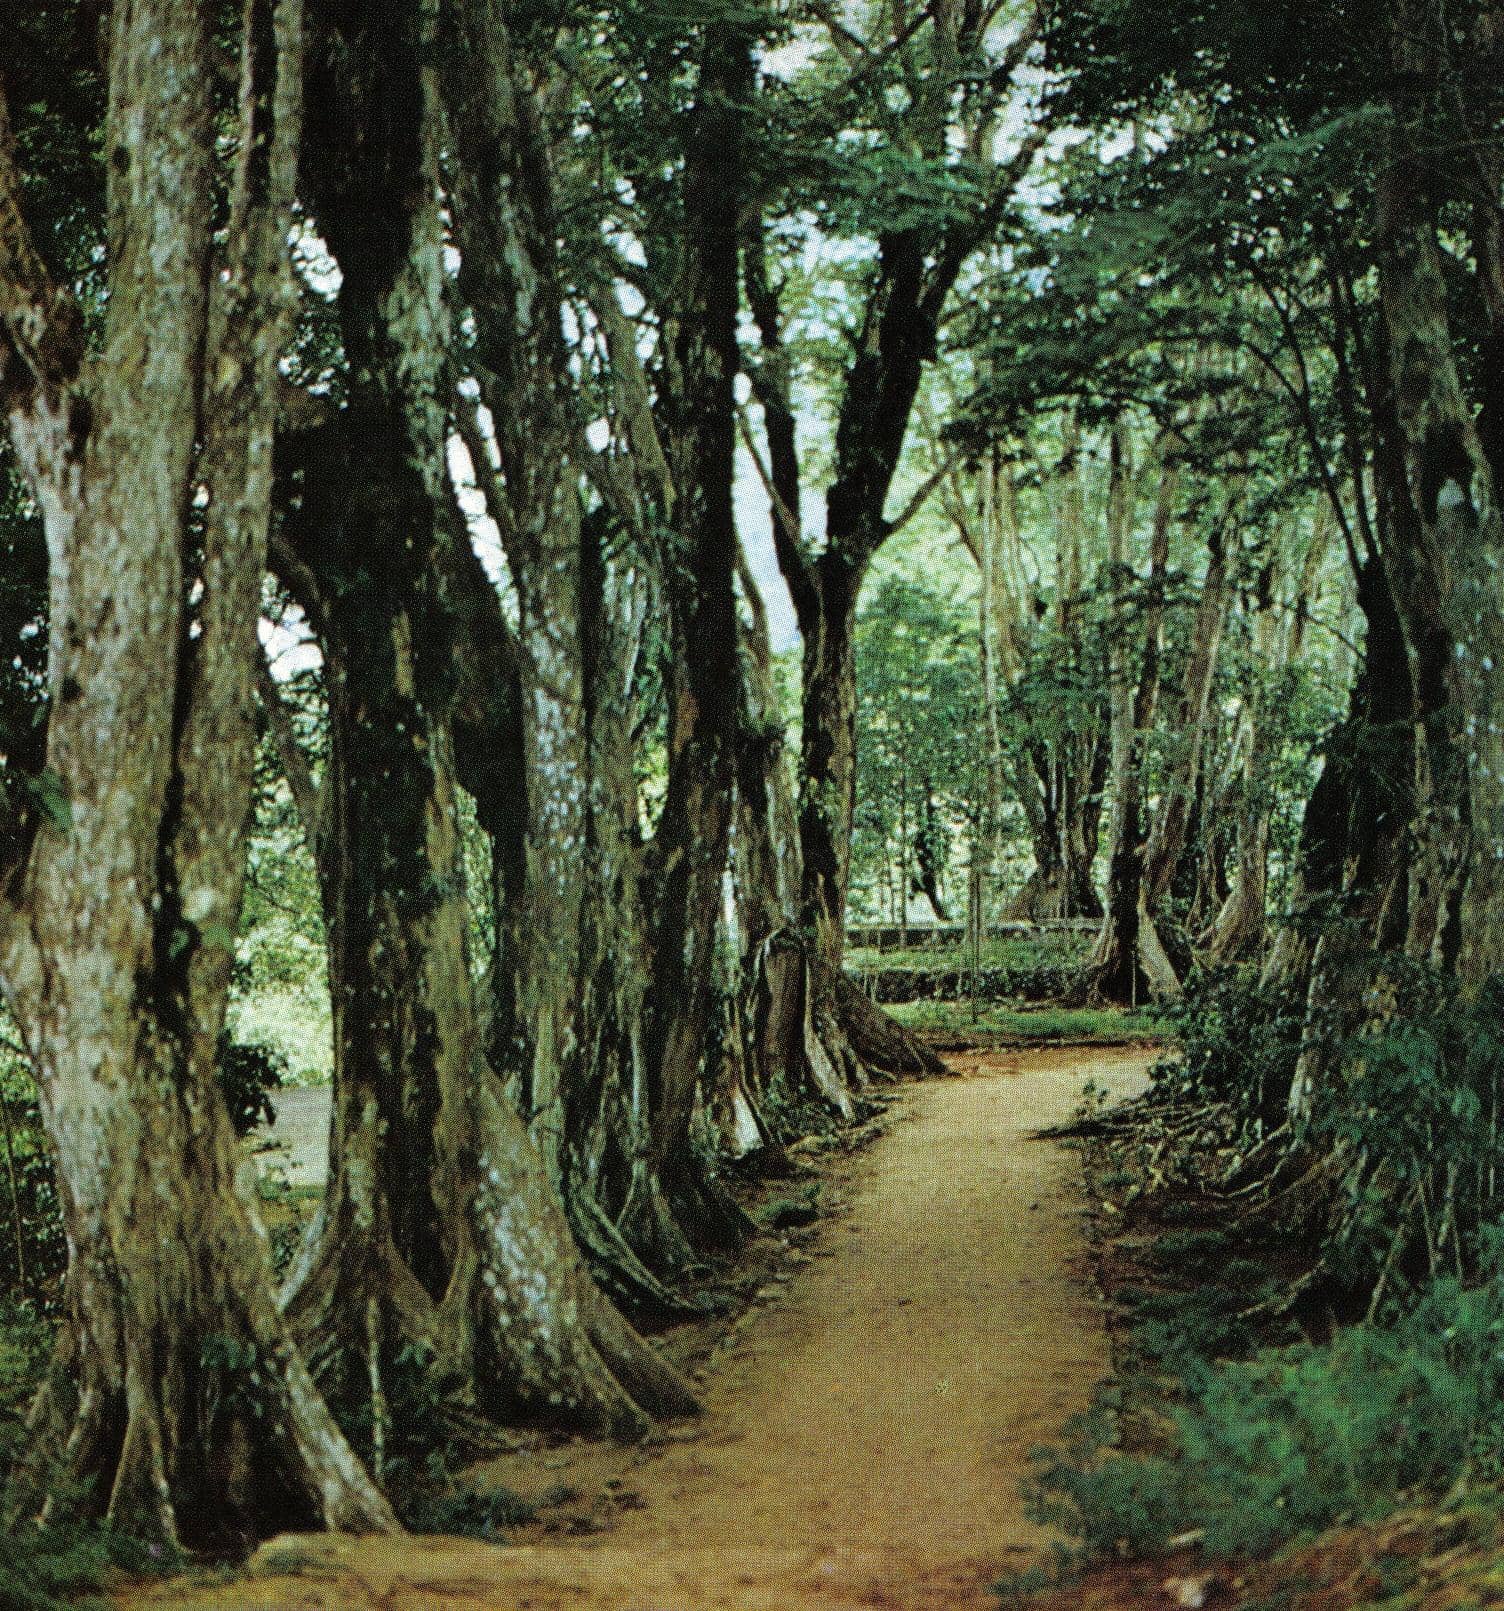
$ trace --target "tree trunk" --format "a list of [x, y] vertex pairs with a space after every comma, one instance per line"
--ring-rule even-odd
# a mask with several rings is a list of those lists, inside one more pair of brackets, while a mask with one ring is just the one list
[[[275, 1304], [266, 1239], [237, 1179], [237, 1145], [212, 1075], [238, 915], [254, 751], [255, 623], [266, 536], [276, 366], [285, 329], [285, 257], [301, 89], [301, 12], [293, 0], [244, 7], [238, 160], [222, 246], [213, 246], [207, 20], [192, 0], [146, 0], [112, 13], [109, 38], [109, 297], [84, 399], [76, 309], [45, 280], [26, 231], [3, 102], [0, 111], [0, 343], [12, 437], [44, 514], [52, 558], [50, 612], [56, 686], [46, 745], [55, 807], [36, 825], [0, 906], [0, 972], [32, 1058], [55, 1159], [70, 1254], [58, 1348], [31, 1418], [22, 1501], [55, 1484], [60, 1506], [101, 1512], [124, 1531], [174, 1544], [223, 1546], [286, 1524], [391, 1529], [395, 1519], [328, 1415]], [[196, 486], [208, 491], [200, 530], [186, 519]]]
[[812, 1031], [807, 954], [799, 936], [802, 879], [796, 809], [777, 708], [765, 611], [755, 579], [743, 560], [738, 573], [752, 622], [743, 635], [742, 685], [744, 708], [738, 757], [735, 857], [741, 937], [741, 1013], [751, 1089], [749, 1099], [761, 1124], [760, 1102], [771, 1093], [785, 1106], [813, 1100], [849, 1120], [855, 1111], [849, 1093]]
[[[468, 954], [468, 909], [458, 828], [452, 720], [464, 731], [473, 766], [478, 721], [525, 758], [530, 810], [583, 811], [553, 763], [556, 717], [538, 704], [518, 728], [514, 701], [477, 689], [484, 664], [499, 657], [509, 689], [516, 656], [498, 616], [476, 597], [477, 564], [451, 514], [443, 475], [448, 351], [437, 193], [438, 89], [432, 39], [372, 29], [363, 10], [326, 18], [324, 103], [330, 188], [315, 196], [320, 224], [343, 273], [339, 306], [352, 375], [349, 404], [331, 428], [346, 473], [304, 472], [299, 560], [316, 581], [309, 614], [322, 628], [330, 675], [341, 880], [330, 898], [341, 1047], [331, 1191], [315, 1240], [295, 1271], [288, 1302], [301, 1322], [346, 1338], [370, 1324], [369, 1297], [377, 1297], [379, 1342], [394, 1352], [413, 1340], [433, 1346], [440, 1378], [495, 1417], [526, 1413], [561, 1424], [636, 1432], [648, 1411], [691, 1407], [689, 1392], [609, 1306], [580, 1267], [557, 1194], [559, 1182], [529, 1137], [485, 1055]], [[535, 1038], [523, 1094], [552, 1120], [560, 1046], [557, 989], [541, 997], [519, 989], [512, 1018]], [[481, 776], [477, 807], [493, 834], [520, 825]], [[517, 849], [503, 838], [497, 854], [502, 884], [515, 887]], [[367, 127], [366, 112], [398, 104], [410, 115]], [[358, 517], [359, 546], [345, 535], [352, 501]], [[356, 141], [363, 160], [342, 161], [344, 141]], [[521, 583], [524, 620], [540, 613]]]
[[1318, 502], [1286, 630], [1280, 634], [1272, 612], [1278, 574], [1273, 563], [1265, 570], [1254, 627], [1252, 683], [1244, 701], [1241, 794], [1237, 819], [1234, 881], [1202, 943], [1214, 966], [1262, 952], [1266, 936], [1268, 859], [1272, 802], [1267, 775], [1276, 755], [1278, 729], [1268, 704], [1281, 698], [1292, 668], [1298, 663], [1306, 626], [1333, 529], [1329, 502], [1323, 495]]
[[[1069, 722], [1034, 739], [1027, 764], [1017, 767], [1017, 793], [1029, 823], [1035, 866], [1007, 908], [1007, 917], [1031, 922], [1104, 915], [1093, 877], [1097, 856], [1103, 789], [1108, 774], [1110, 721], [1105, 733], [1099, 717], [1083, 724]], [[1082, 550], [1085, 537], [1085, 497], [1079, 428], [1073, 416], [1066, 424], [1055, 515], [1056, 633], [1060, 644], [1054, 651], [1074, 673], [1083, 671], [1080, 599], [1084, 583]], [[1120, 429], [1113, 432], [1108, 519], [1110, 552], [1124, 555], [1132, 521], [1132, 472], [1126, 456], [1127, 433]], [[1017, 549], [1016, 531], [1009, 546]]]
[[[752, 1080], [757, 1091], [817, 1102], [849, 1121], [855, 1111], [845, 1075], [816, 1030], [810, 944], [801, 929], [804, 883], [799, 816], [783, 753], [765, 612], [757, 583], [739, 555], [739, 576], [752, 621], [744, 637], [742, 692], [744, 711], [738, 754], [736, 855], [743, 929], [742, 1010]], [[749, 300], [763, 335], [766, 356], [756, 379], [767, 422], [772, 468], [768, 481], [773, 526], [785, 547], [798, 548], [799, 461], [780, 357], [777, 304], [761, 271], [760, 247], [744, 254]]]
[[[386, 29], [371, 28], [354, 5], [328, 5], [312, 43], [305, 193], [342, 275], [336, 304], [350, 379], [341, 413], [297, 443], [279, 549], [284, 581], [314, 626], [323, 650], [330, 730], [330, 820], [321, 863], [334, 1031], [334, 1114], [326, 1195], [288, 1279], [283, 1301], [301, 1336], [342, 1369], [325, 1380], [346, 1403], [360, 1396], [374, 1325], [389, 1359], [408, 1343], [433, 1344], [432, 1303], [443, 1292], [448, 1266], [433, 1190], [440, 1061], [453, 1050], [435, 994], [443, 982], [444, 887], [436, 881], [429, 842], [447, 730], [421, 694], [419, 656], [433, 635], [421, 608], [444, 488], [442, 375], [448, 343], [439, 224], [431, 194], [437, 159], [433, 70], [416, 64], [431, 42], [416, 12]], [[370, 125], [377, 100], [402, 112], [378, 130]]]
[[[735, 768], [739, 668], [733, 579], [738, 549], [733, 495], [739, 292], [738, 228], [744, 183], [742, 160], [743, 119], [752, 84], [751, 40], [743, 24], [710, 22], [705, 29], [699, 80], [686, 151], [685, 209], [695, 224], [685, 241], [670, 436], [677, 495], [675, 540], [663, 566], [672, 650], [666, 797], [650, 855], [652, 949], [645, 1022], [653, 1191], [637, 1178], [621, 1218], [637, 1251], [671, 1268], [684, 1264], [685, 1238], [701, 1254], [739, 1239], [746, 1222], [693, 1156], [690, 1127], [717, 1006], [714, 955], [729, 848]], [[663, 1196], [678, 1224], [665, 1222]]]
[[[1288, 1103], [1292, 1117], [1306, 1117], [1338, 1044], [1358, 1024], [1375, 957], [1402, 945], [1407, 926], [1407, 851], [1414, 773], [1412, 669], [1397, 606], [1382, 565], [1370, 557], [1357, 578], [1357, 600], [1367, 623], [1363, 661], [1353, 689], [1350, 713], [1329, 742], [1325, 761], [1305, 814], [1296, 897], [1291, 915], [1266, 967], [1264, 980], [1304, 996], [1307, 1022]], [[1380, 525], [1404, 518], [1402, 509], [1392, 507]]]
[[[1165, 580], [1169, 555], [1169, 539], [1178, 491], [1178, 473], [1166, 442], [1151, 536], [1146, 604], [1143, 617], [1143, 653], [1131, 704], [1123, 691], [1116, 693], [1113, 710], [1114, 758], [1118, 770], [1113, 789], [1113, 836], [1104, 922], [1081, 986], [1085, 999], [1133, 1006], [1155, 993], [1173, 993], [1179, 982], [1159, 947], [1144, 906], [1146, 844], [1143, 798], [1143, 752], [1158, 704], [1161, 670]], [[1127, 586], [1132, 574], [1118, 570], [1115, 606], [1121, 631], [1126, 625]]]
[[[855, 678], [853, 630], [859, 591], [872, 557], [892, 530], [884, 513], [914, 409], [924, 366], [935, 354], [939, 319], [959, 273], [995, 215], [990, 208], [979, 229], [976, 218], [939, 230], [905, 227], [883, 231], [838, 411], [834, 471], [828, 492], [825, 548], [815, 556], [801, 545], [796, 520], [774, 519], [774, 545], [800, 621], [804, 669], [800, 830], [804, 885], [802, 911], [810, 949], [811, 1018], [840, 1076], [858, 1085], [864, 1079], [863, 1057], [892, 1072], [934, 1072], [944, 1065], [926, 1046], [841, 984], [855, 782]], [[1043, 136], [1036, 129], [999, 173], [992, 205], [1001, 207], [1023, 177]], [[944, 144], [950, 105], [936, 103], [924, 120], [926, 138]], [[754, 303], [766, 353], [778, 353], [767, 319], [777, 320], [776, 300]], [[778, 486], [782, 508], [797, 515], [797, 487]], [[789, 413], [786, 383], [774, 413], [783, 431]]]
[[1504, 727], [1504, 622], [1497, 600], [1504, 531], [1493, 474], [1460, 380], [1449, 321], [1429, 156], [1435, 137], [1430, 108], [1441, 63], [1452, 46], [1427, 7], [1407, 0], [1397, 8], [1393, 38], [1397, 83], [1393, 145], [1380, 188], [1378, 230], [1381, 299], [1405, 476], [1417, 523], [1414, 547], [1391, 548], [1385, 558], [1405, 576], [1401, 589], [1412, 656], [1418, 662], [1415, 833], [1406, 950], [1476, 981], [1495, 969], [1504, 953]]
[[1154, 914], [1173, 887], [1190, 839], [1190, 827], [1200, 784], [1211, 713], [1211, 696], [1228, 604], [1227, 525], [1217, 525], [1208, 537], [1208, 562], [1192, 624], [1190, 647], [1176, 722], [1179, 747], [1176, 762], [1166, 783], [1146, 852], [1145, 895], [1147, 910]]

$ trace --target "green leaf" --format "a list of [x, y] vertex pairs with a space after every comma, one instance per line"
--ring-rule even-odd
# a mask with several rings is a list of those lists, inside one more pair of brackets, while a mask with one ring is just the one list
[[46, 819], [61, 833], [70, 833], [73, 824], [71, 806], [65, 781], [55, 769], [48, 767], [37, 775], [23, 779], [25, 787]]

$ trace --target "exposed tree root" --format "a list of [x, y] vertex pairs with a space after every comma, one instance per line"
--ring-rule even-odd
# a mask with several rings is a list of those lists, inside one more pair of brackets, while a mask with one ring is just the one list
[[483, 1071], [469, 1094], [464, 1126], [448, 1131], [444, 1151], [446, 1226], [455, 1239], [453, 1275], [440, 1308], [441, 1353], [475, 1383], [487, 1407], [504, 1417], [519, 1413], [612, 1436], [641, 1437], [650, 1427], [652, 1414], [689, 1413], [697, 1401], [680, 1376], [636, 1333], [593, 1285], [576, 1251], [572, 1233], [522, 1124], [493, 1075]]
[[11, 1488], [12, 1505], [20, 1514], [99, 1516], [124, 1532], [175, 1550], [225, 1552], [289, 1528], [367, 1532], [400, 1530], [390, 1507], [342, 1436], [267, 1292], [240, 1292], [233, 1277], [169, 1332], [126, 1304], [111, 1304], [106, 1325], [96, 1284], [85, 1321], [77, 1275], [71, 1278], [66, 1322], [47, 1378], [31, 1407], [27, 1449]]
[[630, 1315], [659, 1324], [692, 1317], [702, 1312], [701, 1305], [661, 1280], [635, 1252], [617, 1224], [612, 1221], [592, 1191], [577, 1185], [566, 1199], [568, 1219], [594, 1281]]
[[942, 1074], [947, 1071], [943, 1059], [909, 1030], [871, 1001], [853, 979], [842, 972], [835, 983], [836, 1007], [841, 1027], [855, 1054], [867, 1067], [892, 1075]]

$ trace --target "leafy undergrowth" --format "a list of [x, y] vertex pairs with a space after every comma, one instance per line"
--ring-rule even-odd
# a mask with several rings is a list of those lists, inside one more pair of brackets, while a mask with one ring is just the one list
[[1130, 1124], [1109, 1113], [1085, 1116], [1086, 1167], [1095, 1213], [1098, 1277], [1113, 1325], [1116, 1381], [1058, 1447], [1039, 1452], [1027, 1498], [1034, 1515], [1074, 1541], [1052, 1565], [998, 1586], [1004, 1600], [1059, 1610], [1154, 1605], [1234, 1605], [1260, 1611], [1345, 1611], [1362, 1606], [1398, 1611], [1504, 1604], [1504, 1230], [1479, 1230], [1472, 1281], [1420, 1271], [1370, 1319], [1365, 1317], [1372, 1282], [1340, 1286], [1314, 1245], [1300, 1245], [1272, 1215], [1246, 1212], [1246, 1200], [1194, 1184], [1194, 1157], [1216, 1160], [1236, 1141], [1216, 1127], [1179, 1136], [1180, 1167], [1166, 1168], [1164, 1148], [1181, 1112], [1171, 1101], [1157, 1125], [1140, 1104]]
[[83, 1611], [96, 1607], [104, 1611], [107, 1585], [123, 1576], [139, 1579], [162, 1574], [175, 1565], [159, 1551], [98, 1525], [50, 1525], [45, 1528], [22, 1522], [15, 1530], [0, 1532], [0, 1605], [11, 1611]]
[[887, 1008], [894, 1018], [943, 1046], [995, 1046], [1060, 1043], [1119, 1044], [1153, 1040], [1159, 1032], [1159, 1023], [1153, 1011], [1062, 1007], [1057, 1005], [1026, 1006], [1010, 1001], [981, 1001], [974, 1007], [970, 1001], [920, 1000]]
[[1089, 1555], [1152, 1553], [1178, 1534], [1193, 1532], [1208, 1560], [1247, 1559], [1268, 1553], [1295, 1538], [1348, 1521], [1375, 1521], [1408, 1494], [1443, 1494], [1461, 1478], [1493, 1479], [1504, 1447], [1504, 1291], [1493, 1281], [1468, 1293], [1443, 1280], [1402, 1320], [1390, 1327], [1361, 1324], [1340, 1331], [1329, 1344], [1257, 1349], [1247, 1360], [1196, 1361], [1184, 1371], [1182, 1400], [1171, 1408], [1165, 1452], [1125, 1454], [1115, 1448], [1107, 1409], [1077, 1425], [1073, 1442], [1039, 1457], [1032, 1493], [1036, 1514], [1080, 1540]]

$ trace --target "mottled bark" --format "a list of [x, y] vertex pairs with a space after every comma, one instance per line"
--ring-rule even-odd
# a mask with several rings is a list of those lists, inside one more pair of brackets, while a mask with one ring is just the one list
[[[334, 1031], [334, 1108], [329, 1181], [323, 1203], [286, 1288], [287, 1310], [310, 1345], [320, 1340], [339, 1371], [328, 1379], [346, 1400], [359, 1393], [374, 1299], [386, 1347], [432, 1341], [431, 1303], [444, 1290], [447, 1262], [433, 1190], [440, 1064], [454, 1052], [455, 1029], [436, 993], [445, 986], [446, 902], [464, 894], [444, 887], [429, 853], [447, 730], [421, 688], [420, 656], [433, 640], [433, 622], [422, 605], [434, 545], [444, 441], [443, 370], [449, 333], [436, 212], [433, 74], [415, 65], [427, 35], [418, 11], [374, 24], [352, 5], [322, 7], [310, 55], [311, 112], [305, 145], [303, 191], [342, 273], [336, 306], [349, 370], [347, 397], [338, 415], [299, 444], [281, 543], [296, 554], [283, 577], [317, 631], [325, 664], [330, 733], [328, 832], [321, 861]], [[371, 126], [379, 101], [396, 114], [390, 124]]]
[[[1236, 743], [1241, 759], [1237, 789], [1234, 881], [1204, 941], [1207, 960], [1214, 965], [1260, 953], [1265, 933], [1270, 819], [1269, 803], [1264, 792], [1266, 772], [1275, 751], [1275, 724], [1264, 707], [1266, 693], [1259, 680], [1265, 678], [1276, 691], [1282, 666], [1275, 652], [1275, 634], [1272, 628], [1272, 567], [1265, 567], [1252, 637], [1252, 668], [1243, 701]], [[1219, 817], [1228, 807], [1230, 790], [1213, 799], [1212, 814]]]
[[[449, 361], [438, 193], [438, 88], [435, 44], [420, 16], [392, 28], [354, 8], [325, 14], [323, 116], [315, 135], [327, 149], [313, 203], [343, 274], [338, 306], [351, 374], [348, 403], [328, 433], [337, 455], [328, 475], [305, 475], [298, 560], [319, 585], [309, 611], [321, 629], [330, 676], [336, 804], [335, 983], [340, 1041], [334, 1161], [325, 1212], [288, 1295], [294, 1315], [344, 1336], [363, 1319], [357, 1301], [377, 1297], [385, 1342], [428, 1341], [440, 1378], [492, 1416], [527, 1415], [601, 1430], [640, 1432], [649, 1412], [693, 1407], [684, 1385], [621, 1320], [582, 1268], [558, 1198], [558, 1184], [487, 1058], [468, 957], [468, 912], [455, 792], [454, 729], [463, 733], [471, 766], [482, 721], [508, 754], [528, 753], [526, 723], [516, 732], [512, 644], [475, 592], [476, 560], [452, 514], [444, 471]], [[518, 822], [492, 781], [476, 779], [481, 817], [497, 835]], [[514, 1010], [546, 1046], [555, 1020], [523, 995]], [[500, 876], [515, 884], [513, 844], [498, 848]], [[482, 686], [486, 667], [501, 671], [500, 687]]]
[[[1498, 606], [1498, 578], [1504, 554], [1504, 528], [1493, 473], [1462, 387], [1448, 312], [1429, 153], [1436, 136], [1434, 98], [1443, 94], [1437, 79], [1450, 44], [1428, 7], [1406, 0], [1395, 9], [1394, 55], [1398, 76], [1392, 146], [1379, 189], [1378, 230], [1381, 299], [1406, 482], [1417, 522], [1414, 547], [1385, 557], [1405, 577], [1401, 597], [1413, 656], [1418, 659], [1415, 831], [1406, 950], [1476, 980], [1497, 968], [1504, 953], [1504, 621]], [[1428, 666], [1427, 645], [1438, 645], [1437, 662]]]
[[824, 1057], [819, 1084], [826, 1084], [825, 1065], [848, 1087], [865, 1086], [869, 1069], [889, 1074], [938, 1071], [943, 1064], [919, 1040], [865, 999], [845, 989], [843, 963], [856, 773], [856, 689], [854, 647], [855, 604], [865, 566], [854, 567], [841, 548], [832, 547], [811, 567], [819, 604], [817, 617], [803, 626], [802, 772], [799, 805], [803, 926], [808, 939], [807, 1011]]
[[[188, 1546], [225, 1545], [285, 1524], [388, 1529], [396, 1524], [316, 1392], [274, 1300], [266, 1240], [238, 1171], [238, 1150], [211, 1068], [223, 1016], [251, 800], [257, 604], [267, 525], [276, 365], [285, 331], [285, 250], [301, 94], [301, 12], [294, 0], [248, 0], [243, 12], [238, 146], [226, 233], [215, 245], [206, 18], [192, 0], [148, 0], [113, 11], [108, 41], [109, 291], [100, 348], [85, 377], [79, 376], [76, 314], [38, 275], [21, 216], [13, 153], [0, 106], [0, 353], [11, 434], [43, 510], [50, 547], [54, 694], [46, 757], [62, 807], [37, 826], [0, 904], [0, 975], [31, 1055], [57, 1167], [70, 1259], [57, 1352], [32, 1414], [21, 1498], [59, 1484], [63, 1505], [101, 1512], [126, 1531]], [[197, 488], [206, 513], [199, 530], [187, 518]]]
[[791, 1101], [812, 1100], [830, 1105], [843, 1118], [854, 1111], [844, 1084], [833, 1078], [825, 1055], [811, 1056], [805, 1044], [804, 1003], [807, 991], [805, 953], [799, 938], [799, 904], [802, 881], [794, 790], [773, 680], [771, 647], [762, 595], [744, 559], [738, 573], [750, 620], [742, 633], [742, 701], [736, 786], [735, 872], [741, 961], [739, 1019], [744, 1050], [746, 1114], [733, 1104], [735, 1151], [751, 1136], [747, 1124], [766, 1130], [759, 1105], [769, 1092]]
[[[990, 785], [1000, 800], [1011, 793], [1025, 812], [1035, 866], [1004, 909], [1005, 918], [1033, 922], [1103, 915], [1094, 880], [1104, 788], [1109, 766], [1108, 734], [1098, 716], [1080, 723], [1063, 723], [1053, 732], [1040, 731], [1010, 767], [1004, 766], [1000, 734], [990, 741], [997, 780]], [[984, 602], [992, 595], [990, 631], [984, 626], [984, 687], [989, 659], [995, 658], [1011, 686], [1024, 671], [1019, 591], [1025, 586], [1011, 485], [1002, 477], [990, 502], [997, 510], [991, 543], [997, 555], [980, 554]], [[1078, 428], [1070, 419], [1058, 474], [1055, 516], [1057, 599], [1054, 622], [1062, 660], [1079, 672], [1085, 652], [1075, 600], [1080, 591], [1085, 514]], [[1123, 539], [1131, 504], [1128, 468], [1115, 453], [1109, 531]]]
[[[668, 1155], [689, 1196], [700, 1197], [699, 1164], [687, 1151], [687, 1126], [703, 1056], [711, 945], [696, 946], [684, 990], [662, 993], [658, 1018], [646, 994], [663, 948], [652, 945], [659, 885], [642, 863], [633, 772], [634, 676], [649, 579], [645, 532], [681, 522], [680, 498], [658, 443], [630, 336], [607, 291], [602, 316], [634, 449], [631, 468], [586, 450], [570, 387], [548, 153], [527, 76], [498, 3], [476, 0], [450, 13], [444, 55], [460, 288], [476, 324], [469, 364], [495, 420], [495, 448], [471, 431], [472, 459], [502, 534], [519, 605], [517, 640], [526, 792], [519, 855], [509, 855], [512, 948], [498, 982], [497, 1049], [582, 1247], [609, 1288], [637, 1307], [669, 1310], [675, 1300], [647, 1266], [672, 1274], [695, 1258], [665, 1178]], [[679, 757], [675, 812], [730, 809], [697, 790], [702, 751], [693, 743]], [[675, 947], [690, 941], [681, 924], [709, 883], [700, 864], [684, 911], [663, 910]], [[695, 639], [712, 643], [706, 673], [717, 667], [716, 633], [689, 624], [694, 613], [682, 597], [675, 618]], [[583, 517], [582, 478], [589, 473], [606, 494], [605, 508]], [[704, 853], [724, 862], [726, 831], [705, 818]], [[717, 719], [714, 700], [734, 699], [734, 676], [699, 703], [708, 722]], [[697, 1020], [686, 1036], [668, 1028], [681, 1012]]]
[[[787, 764], [772, 672], [771, 647], [762, 597], [755, 578], [739, 555], [739, 575], [751, 622], [743, 635], [742, 700], [737, 779], [736, 873], [742, 934], [741, 1018], [748, 1076], [756, 1095], [770, 1092], [827, 1106], [845, 1120], [856, 1112], [844, 1075], [816, 1032], [808, 939], [802, 928], [803, 870], [795, 787]], [[762, 390], [774, 470], [767, 480], [771, 519], [786, 543], [799, 541], [797, 519], [798, 467], [789, 402], [782, 389]], [[776, 307], [748, 268], [750, 296], [767, 343], [778, 353]], [[767, 368], [761, 372], [761, 388], [768, 387]]]
[[[1170, 535], [1179, 489], [1178, 474], [1166, 442], [1152, 529], [1141, 633], [1144, 647], [1131, 697], [1123, 681], [1126, 665], [1119, 674], [1113, 705], [1114, 761], [1112, 839], [1103, 925], [1081, 986], [1087, 999], [1134, 1005], [1156, 993], [1172, 993], [1179, 985], [1149, 922], [1144, 900], [1146, 831], [1143, 791], [1144, 751], [1158, 705], [1161, 677], [1164, 599]], [[1125, 633], [1132, 571], [1125, 567], [1116, 570], [1115, 609], [1119, 631]]]
[[[595, 1189], [581, 1174], [582, 1152], [599, 1152], [591, 1136], [601, 1112], [601, 1082], [633, 1075], [609, 1064], [637, 1032], [630, 951], [638, 936], [630, 876], [615, 853], [621, 842], [602, 814], [621, 809], [591, 762], [606, 760], [587, 682], [587, 611], [580, 446], [569, 396], [548, 158], [502, 6], [477, 0], [454, 8], [445, 22], [444, 81], [447, 123], [455, 155], [453, 186], [460, 292], [476, 323], [470, 365], [494, 420], [494, 447], [475, 430], [469, 436], [475, 468], [501, 530], [518, 603], [521, 775], [521, 811], [510, 847], [502, 837], [492, 847], [512, 870], [499, 888], [498, 916], [508, 940], [493, 983], [493, 1051], [558, 1191], [582, 1230], [599, 1221]], [[580, 1017], [587, 971], [588, 900], [614, 888], [623, 896], [621, 951], [597, 948], [588, 963], [598, 982], [592, 1003], [611, 1020], [589, 1025]], [[617, 1142], [633, 1158], [646, 1149], [641, 1123]], [[604, 663], [593, 669], [605, 685], [613, 671]], [[592, 871], [592, 851], [607, 860]], [[622, 960], [615, 982], [606, 972]]]

